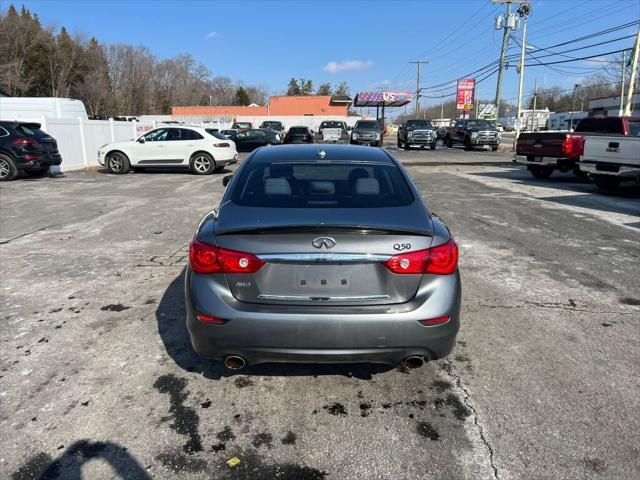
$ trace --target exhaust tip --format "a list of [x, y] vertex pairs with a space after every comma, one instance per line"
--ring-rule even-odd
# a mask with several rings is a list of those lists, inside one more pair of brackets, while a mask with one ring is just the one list
[[246, 362], [242, 357], [236, 356], [227, 356], [224, 361], [225, 366], [228, 368], [232, 370], [239, 370], [245, 367], [246, 366]]
[[407, 369], [415, 369], [423, 366], [425, 362], [424, 363], [424, 358], [419, 356], [410, 356], [405, 359], [402, 363], [403, 367]]

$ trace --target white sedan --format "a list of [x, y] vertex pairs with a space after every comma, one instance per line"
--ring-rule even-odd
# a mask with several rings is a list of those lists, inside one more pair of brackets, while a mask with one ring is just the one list
[[221, 170], [227, 165], [236, 162], [238, 158], [235, 142], [209, 128], [179, 125], [181, 126], [165, 126], [153, 129], [134, 140], [110, 143], [98, 148], [98, 162], [106, 167], [112, 174], [124, 174], [130, 170], [139, 171], [147, 167], [188, 167], [194, 174], [205, 175]]

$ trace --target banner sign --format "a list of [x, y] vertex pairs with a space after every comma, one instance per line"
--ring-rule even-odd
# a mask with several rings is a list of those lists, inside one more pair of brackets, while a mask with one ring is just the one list
[[469, 111], [473, 110], [474, 105], [474, 101], [475, 79], [459, 79], [457, 83], [457, 93], [456, 98], [457, 110], [464, 111]]
[[478, 110], [478, 115], [477, 113], [478, 118], [490, 120], [496, 120], [496, 108], [495, 104], [480, 104]]
[[401, 106], [410, 103], [413, 99], [413, 92], [361, 92], [356, 95], [354, 103], [355, 106]]

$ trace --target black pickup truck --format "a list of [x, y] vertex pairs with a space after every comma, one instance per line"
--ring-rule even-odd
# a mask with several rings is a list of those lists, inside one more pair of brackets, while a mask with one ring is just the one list
[[580, 120], [573, 132], [558, 131], [554, 132], [529, 132], [521, 133], [516, 143], [516, 154], [514, 162], [524, 164], [535, 178], [548, 178], [556, 170], [563, 172], [573, 171], [577, 175], [586, 175], [579, 168], [579, 160], [582, 155], [586, 136], [598, 135], [617, 136], [630, 136], [634, 130], [632, 126], [637, 125], [640, 119], [636, 117], [589, 117]]
[[433, 126], [430, 121], [426, 120], [414, 119], [416, 120], [408, 120], [399, 127], [397, 134], [397, 144], [398, 148], [410, 149], [414, 145], [418, 145], [422, 148], [429, 146], [431, 150], [435, 150], [437, 142], [437, 131]]
[[499, 131], [492, 123], [486, 120], [478, 119], [458, 119], [453, 126], [449, 128], [445, 140], [448, 147], [452, 147], [455, 144], [463, 144], [466, 150], [471, 150], [476, 147], [490, 146], [493, 151], [497, 151], [501, 140]]

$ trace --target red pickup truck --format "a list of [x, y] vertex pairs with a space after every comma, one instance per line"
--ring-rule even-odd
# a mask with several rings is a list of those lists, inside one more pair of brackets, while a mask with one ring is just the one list
[[562, 172], [572, 171], [577, 174], [582, 174], [579, 169], [579, 159], [583, 152], [585, 136], [597, 135], [618, 136], [629, 136], [633, 131], [637, 131], [637, 126], [640, 121], [640, 117], [589, 117], [581, 120], [577, 125], [574, 132], [531, 132], [521, 133], [517, 141], [515, 162], [525, 164], [532, 175], [538, 178], [548, 178], [556, 169]]

